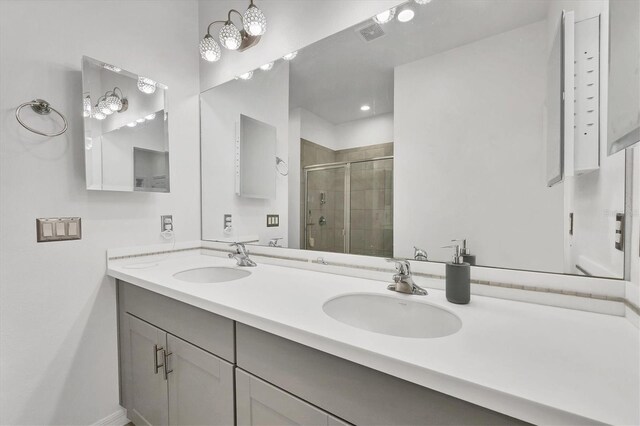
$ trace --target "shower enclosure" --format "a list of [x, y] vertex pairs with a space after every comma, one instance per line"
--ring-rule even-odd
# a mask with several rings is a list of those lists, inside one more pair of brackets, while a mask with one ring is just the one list
[[372, 159], [316, 165], [304, 167], [305, 180], [304, 197], [304, 241], [302, 247], [309, 250], [391, 257], [393, 253], [393, 156], [385, 156]]

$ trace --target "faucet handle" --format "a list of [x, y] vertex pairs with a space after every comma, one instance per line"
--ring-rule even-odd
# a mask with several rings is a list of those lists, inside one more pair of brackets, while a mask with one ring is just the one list
[[396, 270], [402, 275], [409, 275], [411, 274], [410, 265], [409, 261], [402, 259], [396, 259], [390, 258], [385, 261], [395, 263]]
[[246, 254], [246, 249], [244, 243], [240, 242], [234, 242], [229, 245], [237, 248], [238, 255], [239, 254]]

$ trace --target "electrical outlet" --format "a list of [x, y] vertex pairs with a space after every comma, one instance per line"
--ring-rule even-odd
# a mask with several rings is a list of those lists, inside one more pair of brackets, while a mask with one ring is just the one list
[[161, 232], [169, 231], [173, 231], [173, 222], [172, 215], [162, 215], [161, 218]]
[[230, 214], [224, 214], [224, 217], [223, 230], [225, 230], [230, 227], [232, 226], [232, 215]]

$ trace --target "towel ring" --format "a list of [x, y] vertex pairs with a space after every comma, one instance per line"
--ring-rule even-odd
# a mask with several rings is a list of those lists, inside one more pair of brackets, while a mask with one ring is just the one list
[[288, 164], [282, 159], [280, 157], [276, 157], [276, 169], [279, 174], [283, 176], [287, 176], [289, 172], [288, 168]]
[[[47, 101], [40, 99], [35, 99], [35, 100], [21, 104], [16, 110], [15, 114], [18, 122], [26, 129], [37, 134], [48, 137], [53, 137], [61, 135], [67, 130], [68, 124], [64, 115], [50, 105]], [[64, 125], [63, 129], [56, 133], [48, 134], [32, 128], [27, 125], [21, 120], [20, 115], [21, 110], [26, 106], [30, 106], [33, 111], [41, 115], [49, 115], [52, 111], [62, 118]]]

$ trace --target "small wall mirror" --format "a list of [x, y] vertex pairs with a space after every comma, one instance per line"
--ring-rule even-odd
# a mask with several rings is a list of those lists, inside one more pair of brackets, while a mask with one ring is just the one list
[[86, 177], [87, 189], [92, 190], [159, 192], [170, 192], [168, 128], [168, 113], [166, 107], [166, 86], [145, 76], [140, 76], [112, 65], [84, 56], [82, 62], [83, 88], [82, 108], [84, 119]]
[[276, 170], [274, 166], [276, 155], [277, 140], [275, 127], [263, 122], [241, 114], [238, 127], [237, 150], [238, 154], [237, 169], [236, 193], [241, 197], [265, 199], [275, 198], [276, 192]]
[[609, 53], [608, 120], [608, 129], [609, 155], [629, 147], [640, 141], [640, 1], [612, 0], [609, 3], [609, 30], [610, 34]]

